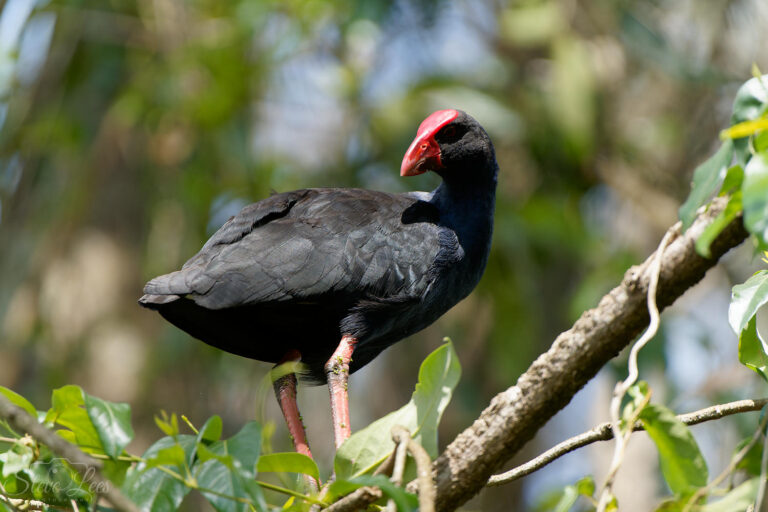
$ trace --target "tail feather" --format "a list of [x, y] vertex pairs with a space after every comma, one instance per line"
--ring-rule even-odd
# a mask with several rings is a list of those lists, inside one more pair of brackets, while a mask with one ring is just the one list
[[171, 294], [173, 295], [163, 295], [145, 294], [137, 301], [140, 305], [149, 309], [158, 310], [162, 306], [169, 303], [173, 302], [181, 298], [179, 295]]
[[157, 277], [149, 281], [144, 288], [144, 293], [150, 295], [184, 295], [192, 292], [187, 282], [187, 277], [185, 269]]

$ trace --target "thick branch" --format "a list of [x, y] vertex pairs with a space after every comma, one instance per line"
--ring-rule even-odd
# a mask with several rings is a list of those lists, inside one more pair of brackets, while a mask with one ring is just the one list
[[[520, 478], [538, 470], [570, 452], [598, 441], [605, 441], [613, 438], [613, 434], [610, 421], [596, 426], [591, 430], [570, 438], [560, 443], [528, 462], [499, 475], [495, 475], [490, 478], [487, 485], [492, 486], [505, 484]], [[734, 414], [757, 411], [763, 408], [768, 402], [768, 398], [753, 400], [747, 399], [709, 407], [689, 413], [678, 415], [677, 418], [686, 425], [694, 425], [708, 421], [719, 419]], [[644, 430], [642, 423], [637, 422], [632, 431], [640, 431]]]
[[[432, 465], [437, 487], [437, 510], [442, 511], [454, 510], [480, 491], [494, 472], [521, 449], [554, 414], [566, 406], [573, 396], [612, 358], [631, 342], [648, 323], [646, 300], [649, 260], [627, 271], [621, 284], [603, 297], [597, 307], [584, 313], [570, 330], [559, 335], [549, 350], [540, 356], [519, 379], [516, 385], [497, 395], [477, 420], [454, 440]], [[680, 234], [680, 223], [675, 226], [676, 235], [664, 252], [657, 301], [660, 308], [666, 307], [701, 279], [725, 252], [741, 243], [747, 236], [740, 217], [731, 222], [711, 246], [712, 258], [704, 258], [696, 253], [694, 243], [703, 230], [726, 205], [726, 197], [714, 200], [707, 212], [703, 213], [685, 234]], [[415, 490], [416, 482], [411, 482], [409, 490]]]
[[138, 507], [121, 493], [118, 488], [101, 474], [101, 463], [87, 455], [78, 448], [41, 424], [26, 412], [9, 401], [4, 395], [0, 394], [0, 418], [5, 419], [14, 430], [31, 435], [35, 439], [49, 447], [54, 453], [70, 462], [73, 468], [81, 474], [84, 480], [100, 491], [104, 498], [112, 504], [117, 511], [124, 512], [139, 512]]

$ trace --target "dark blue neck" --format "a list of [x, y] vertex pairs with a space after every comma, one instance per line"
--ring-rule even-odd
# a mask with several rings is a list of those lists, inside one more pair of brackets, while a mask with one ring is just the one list
[[[493, 217], [498, 167], [493, 159], [490, 169], [472, 169], [468, 171], [455, 171], [434, 191], [430, 202], [436, 206], [440, 212], [440, 224], [455, 231], [464, 250], [470, 259], [480, 258], [484, 264], [489, 250], [493, 225]], [[455, 180], [450, 178], [457, 176], [466, 176], [472, 179]]]

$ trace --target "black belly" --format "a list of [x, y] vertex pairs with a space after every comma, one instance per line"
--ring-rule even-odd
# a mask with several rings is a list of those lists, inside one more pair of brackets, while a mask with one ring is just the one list
[[252, 306], [247, 305], [217, 310], [207, 309], [186, 298], [182, 298], [161, 306], [157, 309], [165, 319], [194, 337], [214, 347], [244, 357], [272, 363], [281, 362], [289, 351], [296, 350], [302, 354], [302, 361], [308, 368], [306, 378], [319, 383], [325, 381], [323, 366], [330, 357], [341, 339], [340, 324], [341, 315], [338, 311], [316, 304], [263, 304]]

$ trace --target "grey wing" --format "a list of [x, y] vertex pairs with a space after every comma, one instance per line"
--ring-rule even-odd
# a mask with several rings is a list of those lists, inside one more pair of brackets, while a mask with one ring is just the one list
[[188, 260], [183, 266], [181, 270], [157, 277], [149, 281], [144, 288], [145, 296], [140, 301], [160, 304], [174, 300], [179, 297], [192, 293], [200, 293], [199, 284], [195, 285], [194, 281], [199, 271], [211, 262], [220, 252], [220, 248], [235, 244], [255, 229], [276, 219], [285, 216], [298, 201], [310, 194], [311, 190], [301, 190], [292, 192], [276, 194], [256, 203], [244, 207], [239, 213], [228, 220], [206, 243], [197, 254]]
[[191, 285], [189, 293], [199, 305], [213, 309], [219, 309], [238, 305], [287, 300], [338, 302], [341, 306], [369, 297], [420, 296], [427, 288], [431, 277], [429, 270], [438, 253], [439, 227], [427, 222], [405, 224], [400, 221], [403, 210], [414, 201], [400, 196], [357, 190], [330, 190], [297, 203], [289, 215], [275, 219], [254, 229], [235, 243], [217, 246], [216, 254], [207, 260], [204, 266], [184, 266], [185, 281]]

